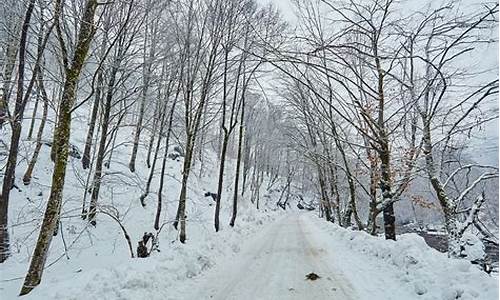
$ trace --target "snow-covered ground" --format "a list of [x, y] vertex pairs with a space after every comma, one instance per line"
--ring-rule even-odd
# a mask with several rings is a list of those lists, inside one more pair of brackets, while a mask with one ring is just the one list
[[[223, 263], [186, 285], [172, 299], [357, 299], [365, 300], [436, 299], [497, 299], [498, 288], [497, 279], [489, 276], [466, 261], [453, 260], [427, 246], [421, 237], [414, 234], [402, 235], [399, 242], [388, 241], [360, 232], [354, 232], [320, 220], [313, 213], [290, 213], [269, 226], [244, 244], [241, 252], [236, 259], [225, 259]], [[306, 280], [305, 275], [313, 272], [322, 277], [314, 281]]]
[[[214, 233], [209, 220], [190, 225], [191, 238], [187, 244], [183, 245], [176, 241], [176, 232], [168, 226], [161, 236], [161, 252], [156, 252], [148, 259], [130, 259], [125, 251], [106, 253], [106, 247], [85, 249], [74, 259], [62, 259], [47, 270], [43, 282], [25, 299], [342, 299], [379, 300], [420, 299], [474, 299], [489, 300], [497, 299], [498, 287], [497, 278], [491, 277], [466, 261], [451, 259], [426, 245], [422, 238], [415, 234], [400, 235], [397, 242], [389, 241], [360, 232], [342, 228], [318, 218], [314, 212], [292, 211], [282, 214], [268, 210], [264, 213], [247, 206], [242, 212], [235, 228], [225, 227], [220, 233]], [[9, 281], [1, 284], [5, 299], [14, 299], [18, 290], [20, 281]], [[311, 272], [315, 273], [321, 277], [313, 282], [304, 277]], [[115, 248], [126, 248], [124, 244], [116, 242]], [[2, 279], [9, 277], [2, 271]]]
[[[173, 229], [169, 229], [160, 237], [163, 242], [160, 252], [155, 252], [151, 257], [143, 259], [137, 258], [133, 259], [125, 255], [105, 255], [97, 256], [98, 250], [91, 251], [96, 255], [94, 261], [89, 257], [89, 263], [81, 259], [73, 263], [69, 260], [62, 260], [57, 267], [47, 272], [41, 285], [22, 299], [162, 299], [190, 299], [171, 297], [180, 286], [185, 285], [196, 276], [215, 265], [219, 257], [234, 257], [240, 250], [239, 244], [247, 236], [260, 229], [262, 225], [272, 221], [273, 217], [268, 214], [254, 213], [248, 209], [240, 218], [240, 222], [232, 229], [224, 230], [216, 234], [211, 227], [192, 225], [191, 230], [191, 237], [188, 243], [184, 245], [175, 240], [175, 233]], [[5, 299], [13, 299], [18, 291], [20, 281], [12, 285], [5, 285]]]
[[[79, 159], [71, 157], [68, 165], [59, 235], [53, 239], [41, 284], [24, 299], [145, 299], [149, 298], [164, 299], [181, 282], [188, 280], [214, 264], [217, 257], [231, 255], [239, 250], [239, 244], [247, 236], [273, 220], [278, 214], [274, 205], [265, 205], [266, 200], [262, 198], [262, 210], [256, 210], [245, 195], [240, 201], [238, 217], [234, 229], [228, 225], [232, 209], [231, 205], [234, 167], [234, 160], [228, 159], [221, 208], [220, 219], [222, 230], [216, 234], [213, 225], [214, 207], [212, 198], [204, 196], [206, 192], [215, 192], [217, 184], [217, 157], [214, 152], [204, 153], [204, 173], [200, 174], [201, 162], [195, 161], [189, 181], [187, 205], [187, 244], [179, 244], [177, 232], [170, 223], [175, 218], [181, 181], [182, 157], [176, 160], [168, 159], [163, 194], [163, 209], [159, 224], [164, 224], [159, 235], [159, 252], [153, 252], [151, 257], [143, 259], [131, 258], [126, 240], [118, 223], [105, 214], [98, 214], [96, 228], [80, 218], [85, 182], [94, 175], [83, 169]], [[24, 186], [21, 180], [35, 143], [23, 139], [20, 149], [21, 159], [16, 169], [16, 184], [20, 189], [12, 189], [9, 211], [11, 257], [0, 266], [0, 299], [15, 299], [19, 292], [35, 245], [50, 189], [53, 162], [50, 161], [50, 147], [44, 144], [30, 186]], [[146, 207], [141, 206], [139, 198], [143, 192], [150, 170], [146, 166], [146, 149], [150, 133], [144, 133], [139, 152], [135, 173], [131, 173], [127, 165], [131, 150], [131, 138], [134, 131], [126, 129], [119, 132], [109, 169], [104, 167], [103, 182], [98, 202], [99, 208], [117, 216], [130, 235], [134, 252], [144, 232], [155, 232], [153, 227], [157, 204], [158, 179], [161, 165], [162, 148], [158, 158], [149, 196], [145, 199]], [[72, 126], [72, 143], [82, 151], [87, 128], [86, 117], [75, 115]], [[50, 130], [46, 129], [44, 140], [51, 141]], [[263, 186], [262, 195], [267, 195]], [[87, 193], [87, 208], [90, 197]]]
[[[168, 160], [164, 193], [164, 208], [161, 220], [165, 224], [159, 236], [159, 251], [144, 259], [131, 258], [126, 241], [117, 222], [102, 213], [98, 216], [96, 229], [79, 217], [84, 193], [83, 186], [89, 175], [87, 170], [82, 170], [80, 160], [71, 157], [68, 168], [60, 233], [53, 240], [47, 265], [41, 284], [23, 299], [187, 299], [368, 299], [372, 300], [409, 299], [437, 300], [466, 299], [490, 300], [497, 299], [498, 287], [497, 278], [491, 277], [466, 261], [451, 259], [427, 246], [421, 237], [414, 234], [404, 234], [395, 242], [342, 228], [318, 218], [315, 212], [291, 210], [284, 212], [274, 205], [280, 193], [266, 193], [264, 184], [262, 188], [261, 209], [256, 210], [245, 195], [240, 201], [238, 219], [234, 228], [229, 227], [234, 164], [229, 159], [223, 195], [221, 217], [222, 231], [215, 233], [213, 227], [213, 201], [203, 193], [215, 191], [217, 177], [208, 170], [217, 170], [217, 159], [215, 153], [205, 153], [204, 174], [200, 174], [200, 162], [195, 162], [189, 184], [187, 210], [187, 241], [185, 245], [179, 243], [176, 230], [170, 225], [176, 213], [181, 174], [182, 160]], [[21, 180], [33, 142], [23, 141], [21, 151], [23, 158], [17, 168], [17, 183], [21, 190], [12, 190], [10, 213], [12, 255], [0, 268], [0, 299], [16, 299], [34, 247], [45, 207], [51, 180], [52, 163], [49, 158], [50, 147], [43, 146], [31, 186], [22, 186]], [[130, 130], [119, 133], [110, 168], [105, 171], [99, 202], [100, 208], [116, 214], [130, 235], [134, 250], [143, 232], [154, 232], [153, 224], [156, 207], [157, 175], [144, 209], [138, 202], [150, 169], [145, 167], [144, 146], [140, 152], [135, 174], [129, 171], [126, 162], [130, 154]], [[74, 119], [72, 145], [83, 146], [86, 127], [83, 117]], [[322, 277], [312, 282], [304, 278], [311, 271]]]
[[377, 237], [371, 236], [365, 232], [354, 231], [342, 228], [334, 224], [328, 224], [319, 220], [312, 221], [317, 227], [319, 234], [318, 240], [326, 241], [338, 255], [335, 263], [340, 269], [345, 271], [346, 277], [357, 287], [360, 294], [360, 299], [423, 299], [427, 300], [440, 299], [444, 300], [461, 299], [475, 299], [488, 300], [498, 299], [498, 278], [487, 274], [466, 260], [450, 259], [447, 255], [427, 246], [423, 238], [414, 233], [399, 235], [396, 242]]

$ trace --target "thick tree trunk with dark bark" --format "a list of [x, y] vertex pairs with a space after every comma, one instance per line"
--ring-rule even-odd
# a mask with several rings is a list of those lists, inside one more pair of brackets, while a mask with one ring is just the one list
[[378, 79], [378, 118], [377, 122], [378, 130], [378, 153], [380, 160], [380, 172], [381, 176], [380, 181], [380, 186], [383, 202], [384, 204], [382, 209], [384, 222], [385, 239], [389, 239], [396, 240], [394, 205], [394, 197], [392, 189], [391, 167], [389, 143], [389, 139], [386, 130], [386, 121], [384, 117], [385, 111], [384, 79], [385, 73], [381, 65], [380, 59], [378, 55], [378, 49], [376, 43], [373, 48]]
[[26, 52], [27, 37], [31, 18], [35, 3], [35, 0], [31, 0], [26, 11], [22, 27], [19, 48], [19, 57], [18, 76], [17, 93], [13, 119], [12, 122], [12, 132], [9, 153], [5, 170], [2, 188], [2, 192], [0, 196], [0, 263], [3, 263], [8, 257], [10, 253], [8, 226], [8, 209], [10, 196], [10, 192], [15, 182], [15, 170], [17, 163], [17, 158], [22, 128], [22, 123], [24, 112], [25, 102], [26, 100], [23, 93], [24, 89], [25, 56]]
[[388, 239], [396, 240], [395, 221], [395, 217], [393, 205], [393, 196], [391, 188], [391, 182], [392, 182], [390, 170], [390, 156], [388, 146], [386, 143], [382, 143], [379, 153], [381, 164], [380, 168], [381, 172], [381, 176], [380, 185], [382, 196], [382, 202], [387, 204], [382, 208], [384, 222], [385, 238]]

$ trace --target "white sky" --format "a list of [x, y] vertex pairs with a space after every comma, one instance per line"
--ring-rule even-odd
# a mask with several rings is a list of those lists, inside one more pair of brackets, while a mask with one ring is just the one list
[[[291, 1], [292, 0], [257, 0], [257, 2], [262, 4], [265, 5], [271, 3], [272, 3], [281, 10], [283, 16], [287, 22], [292, 24], [295, 23], [296, 18], [294, 13], [293, 10], [293, 5]], [[298, 0], [301, 1], [303, 0]]]

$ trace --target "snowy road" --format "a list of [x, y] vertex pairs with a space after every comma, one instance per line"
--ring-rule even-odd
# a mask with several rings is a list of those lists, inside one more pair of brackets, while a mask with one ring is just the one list
[[[193, 300], [205, 299], [214, 300], [287, 300], [291, 299], [312, 300], [410, 300], [497, 299], [498, 284], [496, 278], [489, 278], [487, 274], [474, 267], [468, 262], [448, 259], [445, 254], [437, 252], [426, 245], [422, 238], [417, 235], [400, 236], [398, 242], [373, 237], [363, 232], [350, 231], [326, 222], [313, 213], [301, 213], [291, 212], [272, 223], [266, 224], [261, 231], [242, 243], [239, 252], [217, 260], [217, 264], [205, 273], [178, 286], [172, 299]], [[321, 277], [314, 281], [306, 280], [306, 275], [313, 272]]]
[[[237, 257], [217, 266], [206, 275], [201, 278], [192, 291], [194, 294], [185, 299], [273, 299], [358, 299], [351, 285], [337, 269], [331, 263], [335, 254], [335, 249], [327, 249], [321, 242], [322, 237], [318, 235], [318, 229], [308, 216], [296, 214], [291, 214], [269, 226], [263, 231], [250, 240], [246, 241]], [[312, 272], [316, 273], [320, 278], [314, 281], [306, 280], [306, 275]]]

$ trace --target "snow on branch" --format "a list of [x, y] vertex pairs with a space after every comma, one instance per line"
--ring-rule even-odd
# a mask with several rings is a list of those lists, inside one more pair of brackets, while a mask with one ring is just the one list
[[481, 175], [468, 187], [454, 200], [454, 202], [457, 208], [460, 202], [461, 203], [466, 196], [481, 182], [485, 180], [498, 177], [498, 173], [484, 173]]
[[446, 180], [443, 185], [443, 188], [445, 188], [455, 175], [462, 170], [466, 169], [470, 169], [474, 167], [479, 168], [486, 168], [493, 169], [498, 171], [498, 168], [493, 166], [484, 165], [476, 164], [466, 164], [468, 165], [461, 166], [452, 172]]
[[459, 226], [458, 231], [460, 235], [461, 236], [470, 225], [472, 225], [480, 210], [482, 205], [485, 201], [485, 199], [484, 192], [482, 192], [476, 199], [470, 210], [466, 220]]

